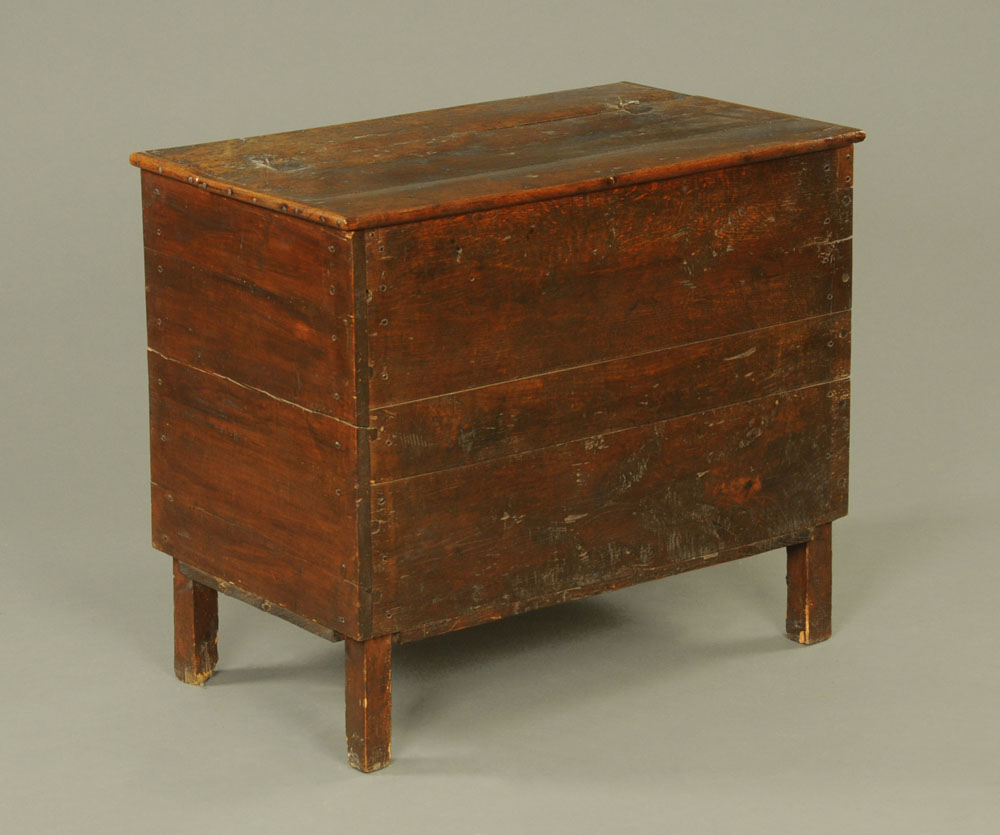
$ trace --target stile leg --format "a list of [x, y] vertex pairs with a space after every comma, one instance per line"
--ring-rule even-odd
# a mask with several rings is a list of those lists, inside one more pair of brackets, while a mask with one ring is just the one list
[[365, 773], [386, 767], [390, 761], [391, 729], [391, 651], [392, 635], [361, 641], [345, 638], [346, 690], [346, 732], [349, 764]]
[[180, 572], [180, 562], [174, 559], [174, 600], [175, 674], [182, 681], [189, 684], [201, 685], [211, 676], [218, 660], [217, 636], [218, 622], [218, 596], [216, 590], [200, 584]]
[[831, 533], [831, 523], [815, 528], [811, 541], [787, 547], [787, 592], [786, 633], [789, 638], [802, 644], [818, 643], [831, 637], [832, 546]]

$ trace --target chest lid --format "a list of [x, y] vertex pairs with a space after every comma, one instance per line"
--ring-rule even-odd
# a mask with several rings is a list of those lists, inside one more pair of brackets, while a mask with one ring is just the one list
[[600, 190], [837, 147], [862, 140], [865, 134], [857, 129], [627, 82], [618, 83], [297, 131], [136, 153], [130, 157], [133, 165], [247, 202], [346, 230], [394, 224]]

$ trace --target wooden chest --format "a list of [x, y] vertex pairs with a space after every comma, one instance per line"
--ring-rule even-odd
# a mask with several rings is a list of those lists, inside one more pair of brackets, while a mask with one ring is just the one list
[[350, 124], [140, 153], [147, 292], [154, 545], [174, 558], [176, 671], [185, 682], [202, 683], [216, 665], [217, 590], [233, 595], [330, 639], [346, 641], [348, 760], [366, 772], [389, 762], [390, 645], [780, 547], [789, 547], [788, 635], [807, 644], [830, 633], [830, 522], [847, 511], [853, 144], [864, 137], [858, 130], [626, 82]]

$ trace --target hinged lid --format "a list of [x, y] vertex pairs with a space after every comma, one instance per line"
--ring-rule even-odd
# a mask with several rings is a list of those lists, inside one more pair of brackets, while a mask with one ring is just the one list
[[386, 225], [604, 189], [841, 146], [864, 139], [864, 133], [856, 129], [626, 82], [311, 129], [132, 154], [132, 164], [248, 202], [346, 229]]

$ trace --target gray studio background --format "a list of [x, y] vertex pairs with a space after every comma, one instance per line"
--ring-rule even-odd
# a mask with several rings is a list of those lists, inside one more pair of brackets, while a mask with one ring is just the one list
[[[6, 1], [0, 31], [0, 753], [0, 831], [21, 832], [121, 832], [684, 833], [995, 832], [1000, 782], [997, 637], [998, 361], [997, 196], [998, 62], [993, 51], [1000, 13], [995, 3], [634, 2], [68, 3]], [[221, 602], [220, 671], [207, 688], [184, 687], [172, 677], [170, 561], [149, 547], [144, 308], [138, 172], [126, 162], [130, 151], [307, 127], [625, 79], [861, 127], [870, 137], [857, 148], [851, 516], [835, 525], [835, 638], [804, 649], [783, 638], [784, 555], [773, 553], [405, 647], [394, 652], [394, 766], [373, 776], [355, 773], [344, 763], [342, 650], [228, 598]]]

